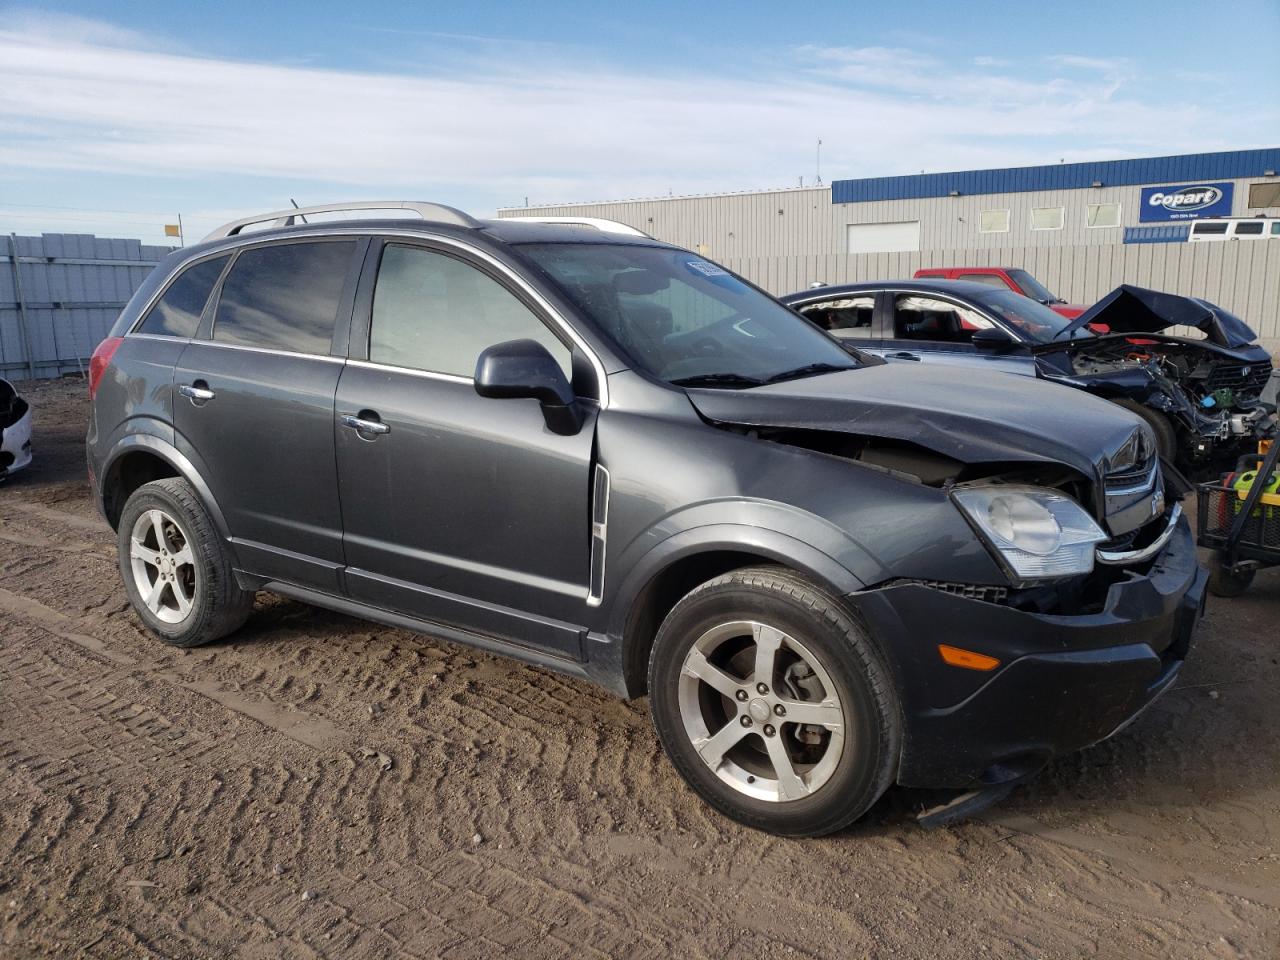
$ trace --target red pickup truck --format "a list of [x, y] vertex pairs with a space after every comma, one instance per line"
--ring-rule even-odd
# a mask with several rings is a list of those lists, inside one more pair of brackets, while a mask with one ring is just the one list
[[1072, 320], [1083, 313], [1087, 306], [1068, 303], [1057, 297], [1024, 269], [1001, 267], [952, 267], [948, 268], [929, 268], [917, 270], [914, 277], [973, 281], [994, 286], [1005, 287], [1046, 305], [1059, 314]]

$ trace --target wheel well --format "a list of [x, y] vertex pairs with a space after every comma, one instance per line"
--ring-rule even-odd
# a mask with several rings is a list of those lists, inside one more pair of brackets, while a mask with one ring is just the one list
[[627, 618], [624, 636], [624, 679], [629, 696], [642, 696], [647, 690], [648, 661], [658, 629], [668, 614], [682, 598], [697, 586], [731, 571], [751, 566], [776, 565], [776, 561], [764, 556], [738, 551], [712, 551], [682, 558], [659, 572], [641, 591], [632, 605]]
[[135, 451], [122, 455], [112, 466], [102, 485], [105, 512], [112, 529], [116, 528], [124, 506], [133, 492], [146, 483], [163, 478], [180, 476], [179, 471], [162, 458], [145, 451]]

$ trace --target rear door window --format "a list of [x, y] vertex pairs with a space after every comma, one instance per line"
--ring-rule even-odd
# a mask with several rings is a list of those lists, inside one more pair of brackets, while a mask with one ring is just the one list
[[823, 301], [798, 308], [805, 317], [839, 339], [863, 339], [871, 337], [875, 302], [875, 295], [862, 295]]
[[472, 379], [480, 353], [491, 346], [514, 339], [533, 339], [546, 347], [568, 376], [571, 370], [571, 351], [548, 328], [533, 311], [494, 278], [462, 260], [432, 250], [390, 243], [383, 251], [374, 293], [369, 342], [369, 361]]
[[150, 310], [136, 332], [154, 335], [188, 338], [194, 337], [209, 296], [229, 257], [225, 255], [200, 262], [186, 269], [169, 286], [162, 297]]
[[344, 287], [352, 266], [355, 241], [326, 241], [278, 244], [247, 249], [240, 253], [222, 286], [213, 328], [213, 341], [306, 354], [328, 354]]

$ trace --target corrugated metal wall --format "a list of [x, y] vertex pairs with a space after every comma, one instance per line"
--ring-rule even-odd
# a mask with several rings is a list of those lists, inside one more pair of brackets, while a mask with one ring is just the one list
[[142, 245], [138, 240], [101, 238], [90, 235], [44, 234], [39, 237], [0, 235], [0, 375], [10, 379], [54, 377], [71, 372], [84, 371], [94, 348], [101, 341], [136, 288], [171, 248]]
[[[702, 252], [711, 258], [842, 253], [848, 250], [847, 229], [848, 224], [919, 221], [921, 250], [992, 248], [1123, 244], [1124, 226], [1139, 226], [1140, 186], [916, 199], [906, 199], [834, 204], [828, 188], [792, 189], [758, 193], [502, 209], [498, 216], [545, 215], [594, 216], [626, 222], [660, 239]], [[1099, 228], [1088, 227], [1089, 204], [1120, 203], [1121, 227]], [[1233, 215], [1260, 215], [1280, 216], [1280, 208], [1248, 208], [1248, 185], [1254, 180], [1233, 181]], [[1063, 207], [1065, 224], [1061, 230], [1030, 230], [1032, 208]], [[1009, 209], [1009, 233], [979, 233], [982, 211]]]

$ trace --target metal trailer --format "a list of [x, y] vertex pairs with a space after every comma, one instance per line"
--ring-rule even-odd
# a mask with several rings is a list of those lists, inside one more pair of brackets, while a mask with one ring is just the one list
[[[1280, 492], [1266, 492], [1280, 460], [1280, 439], [1259, 441], [1259, 452], [1240, 457], [1236, 471], [1217, 482], [1200, 484], [1197, 489], [1198, 503], [1197, 517], [1198, 545], [1214, 551], [1208, 588], [1217, 596], [1228, 597], [1239, 596], [1251, 584], [1258, 569], [1280, 565]], [[1247, 488], [1237, 487], [1232, 478], [1255, 468], [1256, 474]]]

